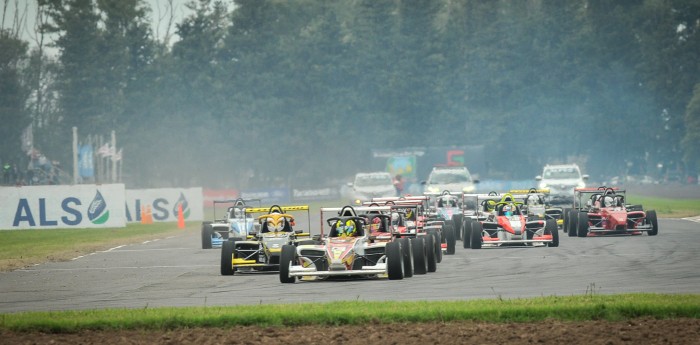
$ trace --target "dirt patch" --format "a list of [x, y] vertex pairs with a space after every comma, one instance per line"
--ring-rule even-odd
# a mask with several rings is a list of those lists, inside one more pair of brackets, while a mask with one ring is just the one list
[[215, 344], [355, 344], [361, 345], [374, 344], [463, 344], [467, 343], [492, 344], [698, 344], [700, 329], [700, 319], [676, 319], [670, 320], [634, 319], [620, 322], [597, 321], [577, 322], [547, 321], [540, 323], [517, 323], [503, 324], [472, 322], [376, 324], [356, 326], [243, 327], [219, 328], [197, 328], [162, 331], [129, 330], [119, 331], [85, 331], [73, 334], [22, 333], [0, 331], [0, 344], [196, 344], [200, 345]]

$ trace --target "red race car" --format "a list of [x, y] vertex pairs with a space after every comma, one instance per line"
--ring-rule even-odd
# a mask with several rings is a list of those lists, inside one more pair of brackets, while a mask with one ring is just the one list
[[613, 235], [640, 235], [645, 232], [650, 236], [658, 235], [658, 225], [656, 213], [653, 209], [644, 211], [641, 205], [631, 205], [626, 203], [624, 190], [613, 188], [601, 187], [597, 188], [574, 188], [574, 207], [566, 211], [568, 216], [564, 225], [568, 231], [569, 236], [585, 237], [590, 236]]

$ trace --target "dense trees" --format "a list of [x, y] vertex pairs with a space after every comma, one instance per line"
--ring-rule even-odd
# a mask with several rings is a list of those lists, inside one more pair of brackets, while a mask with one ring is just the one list
[[[242, 187], [289, 183], [317, 184], [334, 178], [341, 179], [367, 168], [370, 148], [483, 144], [488, 148], [491, 170], [481, 175], [531, 179], [544, 163], [576, 160], [594, 177], [623, 174], [634, 163], [636, 170], [660, 175], [657, 164], [667, 167], [683, 162], [690, 173], [698, 164], [697, 86], [700, 74], [700, 3], [692, 0], [634, 0], [420, 1], [376, 0], [328, 1], [236, 0], [231, 2], [199, 0], [188, 3], [189, 14], [176, 25], [176, 42], [169, 48], [152, 35], [148, 23], [154, 19], [145, 0], [39, 0], [38, 5], [50, 15], [44, 32], [53, 33], [59, 53], [57, 63], [42, 74], [57, 98], [54, 107], [36, 107], [31, 85], [36, 85], [36, 56], [27, 53], [27, 43], [5, 34], [0, 41], [3, 72], [0, 116], [13, 124], [1, 128], [9, 139], [31, 120], [48, 122], [58, 135], [44, 143], [58, 159], [66, 160], [70, 127], [78, 125], [83, 133], [107, 133], [114, 128], [125, 147], [125, 170], [129, 184], [152, 186], [168, 184]], [[7, 157], [16, 148], [3, 142], [0, 157]]]

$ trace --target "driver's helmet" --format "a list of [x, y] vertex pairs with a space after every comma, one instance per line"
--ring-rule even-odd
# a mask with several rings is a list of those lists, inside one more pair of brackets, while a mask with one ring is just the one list
[[371, 222], [370, 227], [371, 230], [374, 231], [379, 231], [381, 228], [381, 221], [380, 217], [374, 217]]
[[613, 197], [608, 195], [604, 197], [604, 207], [611, 207], [615, 206], [614, 198]]
[[514, 207], [510, 204], [505, 204], [502, 209], [505, 216], [511, 216], [513, 212]]
[[488, 200], [486, 204], [487, 211], [493, 211], [495, 209], [496, 203], [494, 200]]
[[279, 217], [276, 221], [274, 217], [268, 217], [267, 220], [267, 226], [269, 231], [274, 232], [278, 232], [283, 231], [286, 221], [287, 220], [283, 217]]
[[233, 213], [234, 218], [243, 218], [245, 217], [245, 213], [243, 209], [238, 208], [234, 208]]
[[340, 220], [336, 222], [336, 231], [339, 237], [352, 237], [356, 235], [356, 230], [355, 225], [353, 220], [348, 220], [344, 223]]
[[528, 205], [540, 205], [540, 198], [536, 195], [532, 195], [528, 197], [527, 202]]
[[391, 214], [391, 221], [392, 225], [397, 225], [399, 221], [399, 214], [394, 212], [394, 213]]

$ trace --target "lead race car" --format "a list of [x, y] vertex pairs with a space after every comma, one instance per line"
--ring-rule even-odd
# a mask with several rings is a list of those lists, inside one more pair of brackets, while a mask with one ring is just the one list
[[[298, 277], [307, 278], [327, 279], [333, 277], [375, 277], [386, 276], [391, 280], [399, 280], [404, 278], [404, 263], [402, 250], [408, 250], [397, 241], [386, 242], [382, 241], [372, 241], [366, 230], [366, 218], [360, 217], [352, 206], [345, 206], [341, 208], [321, 208], [321, 242], [317, 244], [284, 245], [282, 248], [280, 266], [280, 282], [285, 283], [294, 283]], [[324, 222], [330, 227], [328, 232], [324, 232]], [[329, 213], [333, 213], [337, 215], [326, 219]]]
[[626, 204], [625, 190], [603, 186], [596, 188], [575, 188], [574, 193], [574, 201], [573, 208], [569, 210], [569, 214], [566, 220], [565, 226], [568, 230], [568, 234], [572, 237], [576, 236], [580, 237], [614, 235], [640, 235], [645, 232], [650, 236], [658, 235], [658, 223], [655, 210], [644, 211], [642, 206]]
[[[249, 207], [249, 203], [253, 202], [257, 202], [259, 208], [261, 201], [260, 199], [245, 199], [240, 198], [233, 200], [213, 200], [214, 210], [214, 221], [203, 221], [201, 230], [202, 249], [220, 248], [223, 242], [229, 239], [236, 239], [241, 240], [246, 238], [250, 232], [254, 230], [255, 223], [250, 216], [246, 216], [245, 209]], [[224, 217], [220, 219], [216, 219], [216, 212], [217, 204], [234, 204], [228, 207]]]
[[[558, 228], [555, 219], [541, 220], [543, 219], [528, 220], [521, 209], [522, 203], [517, 201], [511, 194], [505, 193], [495, 205], [491, 203], [497, 196], [487, 196], [482, 204], [485, 208], [484, 212], [490, 213], [484, 220], [472, 220], [470, 226], [470, 249], [480, 249], [484, 246], [498, 247], [503, 246], [542, 246], [555, 247], [559, 246]], [[491, 212], [489, 204], [494, 206]]]
[[221, 275], [233, 275], [238, 271], [279, 271], [281, 250], [284, 245], [295, 245], [315, 243], [309, 232], [294, 228], [295, 224], [295, 217], [288, 212], [299, 211], [306, 211], [308, 225], [310, 221], [309, 207], [305, 205], [299, 206], [284, 206], [274, 205], [268, 208], [245, 208], [246, 214], [267, 213], [256, 218], [258, 231], [251, 231], [245, 239], [230, 239], [223, 242], [221, 252]]

